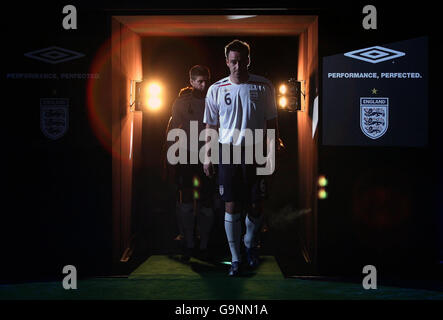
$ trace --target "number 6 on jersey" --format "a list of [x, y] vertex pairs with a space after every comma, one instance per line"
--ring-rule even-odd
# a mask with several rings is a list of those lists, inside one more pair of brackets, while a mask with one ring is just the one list
[[225, 103], [228, 105], [230, 105], [232, 101], [230, 97], [229, 98], [230, 92], [227, 92], [225, 96]]

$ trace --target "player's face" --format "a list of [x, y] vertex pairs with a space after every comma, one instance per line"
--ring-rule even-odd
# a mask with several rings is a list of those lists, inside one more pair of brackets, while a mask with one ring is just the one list
[[190, 81], [192, 87], [196, 90], [198, 90], [204, 92], [208, 89], [209, 82], [209, 78], [206, 76], [196, 76], [195, 80], [191, 78]]
[[227, 65], [230, 70], [231, 75], [232, 75], [238, 78], [239, 77], [243, 75], [247, 74], [248, 70], [249, 61], [249, 57], [237, 51], [229, 51], [229, 53], [226, 62]]

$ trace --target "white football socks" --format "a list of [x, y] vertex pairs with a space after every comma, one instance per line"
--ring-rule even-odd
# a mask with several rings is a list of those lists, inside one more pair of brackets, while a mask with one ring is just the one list
[[247, 248], [255, 247], [256, 243], [256, 238], [258, 231], [261, 226], [261, 222], [262, 220], [263, 214], [259, 217], [256, 218], [252, 217], [248, 214], [245, 219], [246, 232], [244, 238], [244, 243]]
[[229, 245], [232, 257], [232, 262], [237, 261], [241, 261], [240, 253], [241, 231], [241, 214], [230, 214], [225, 211], [225, 223], [224, 221], [225, 230]]

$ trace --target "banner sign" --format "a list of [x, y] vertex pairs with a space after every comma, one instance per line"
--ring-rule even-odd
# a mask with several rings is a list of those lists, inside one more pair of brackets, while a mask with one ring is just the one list
[[322, 141], [323, 145], [352, 146], [408, 146], [415, 147], [426, 146], [428, 142], [428, 43], [427, 36], [405, 41], [359, 49], [344, 53], [323, 58]]

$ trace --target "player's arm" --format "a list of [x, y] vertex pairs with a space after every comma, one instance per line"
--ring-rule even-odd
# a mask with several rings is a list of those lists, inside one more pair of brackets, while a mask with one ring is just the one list
[[270, 119], [266, 121], [266, 127], [267, 129], [271, 129], [275, 130], [275, 140], [278, 140], [279, 138], [278, 122], [277, 118], [273, 118], [275, 119]]
[[213, 165], [210, 159], [211, 155], [209, 153], [212, 144], [214, 146], [214, 141], [211, 142], [211, 138], [210, 131], [214, 130], [218, 130], [219, 115], [219, 111], [217, 102], [215, 96], [214, 88], [211, 86], [208, 90], [205, 101], [205, 106], [204, 117], [203, 121], [206, 125], [206, 133], [205, 142], [206, 140], [205, 149], [205, 159], [203, 167], [204, 171], [207, 176], [212, 177], [214, 172]]
[[[271, 83], [270, 88], [271, 90], [268, 91], [268, 101], [266, 111], [266, 125], [267, 131], [272, 129], [274, 134], [268, 135], [266, 131], [266, 143], [268, 155], [268, 162], [270, 159], [270, 164], [272, 168], [272, 172], [274, 172], [276, 163], [275, 164], [276, 152], [279, 148], [279, 141], [280, 141], [279, 137], [278, 122], [277, 109], [275, 101], [275, 90]], [[271, 151], [274, 154], [270, 154]]]
[[[211, 157], [210, 153], [211, 137], [208, 133], [208, 131], [206, 131], [206, 137], [205, 142], [206, 140], [205, 149], [205, 159], [203, 167], [205, 174], [211, 178], [214, 173], [214, 168], [210, 157]], [[206, 124], [206, 129], [210, 129], [217, 130], [217, 125]]]
[[[266, 126], [267, 130], [266, 135], [266, 142], [268, 157], [271, 161], [270, 163], [272, 172], [274, 172], [276, 164], [275, 157], [276, 159], [276, 152], [278, 149], [279, 134], [278, 127], [278, 118], [274, 118], [266, 121]], [[268, 134], [268, 130], [274, 130], [274, 134]]]
[[172, 108], [171, 117], [168, 129], [168, 133], [172, 129], [181, 127], [180, 122], [180, 109], [179, 107], [180, 101], [178, 97], [174, 102], [172, 106]]
[[279, 151], [280, 147], [284, 146], [283, 145], [280, 138], [279, 131], [278, 122], [278, 118], [274, 118], [266, 121], [266, 128], [275, 130], [275, 136], [276, 150]]
[[[178, 127], [179, 125], [179, 118], [177, 106], [177, 100], [175, 100], [172, 106], [172, 110], [170, 118], [169, 118], [165, 133], [165, 140], [162, 149], [162, 177], [164, 181], [167, 181], [172, 174], [173, 176], [173, 167], [172, 167], [168, 165], [167, 156], [167, 152], [170, 147], [173, 143], [172, 141], [167, 141], [168, 134], [171, 130]], [[177, 142], [177, 137], [176, 140]]]
[[[175, 129], [179, 129], [183, 127], [183, 118], [184, 120], [183, 113], [185, 99], [179, 95], [175, 100], [172, 106], [171, 117], [170, 117], [166, 132], [166, 140], [168, 135], [171, 130]], [[167, 149], [168, 148], [178, 141], [178, 137], [176, 136], [174, 141], [166, 141]]]

